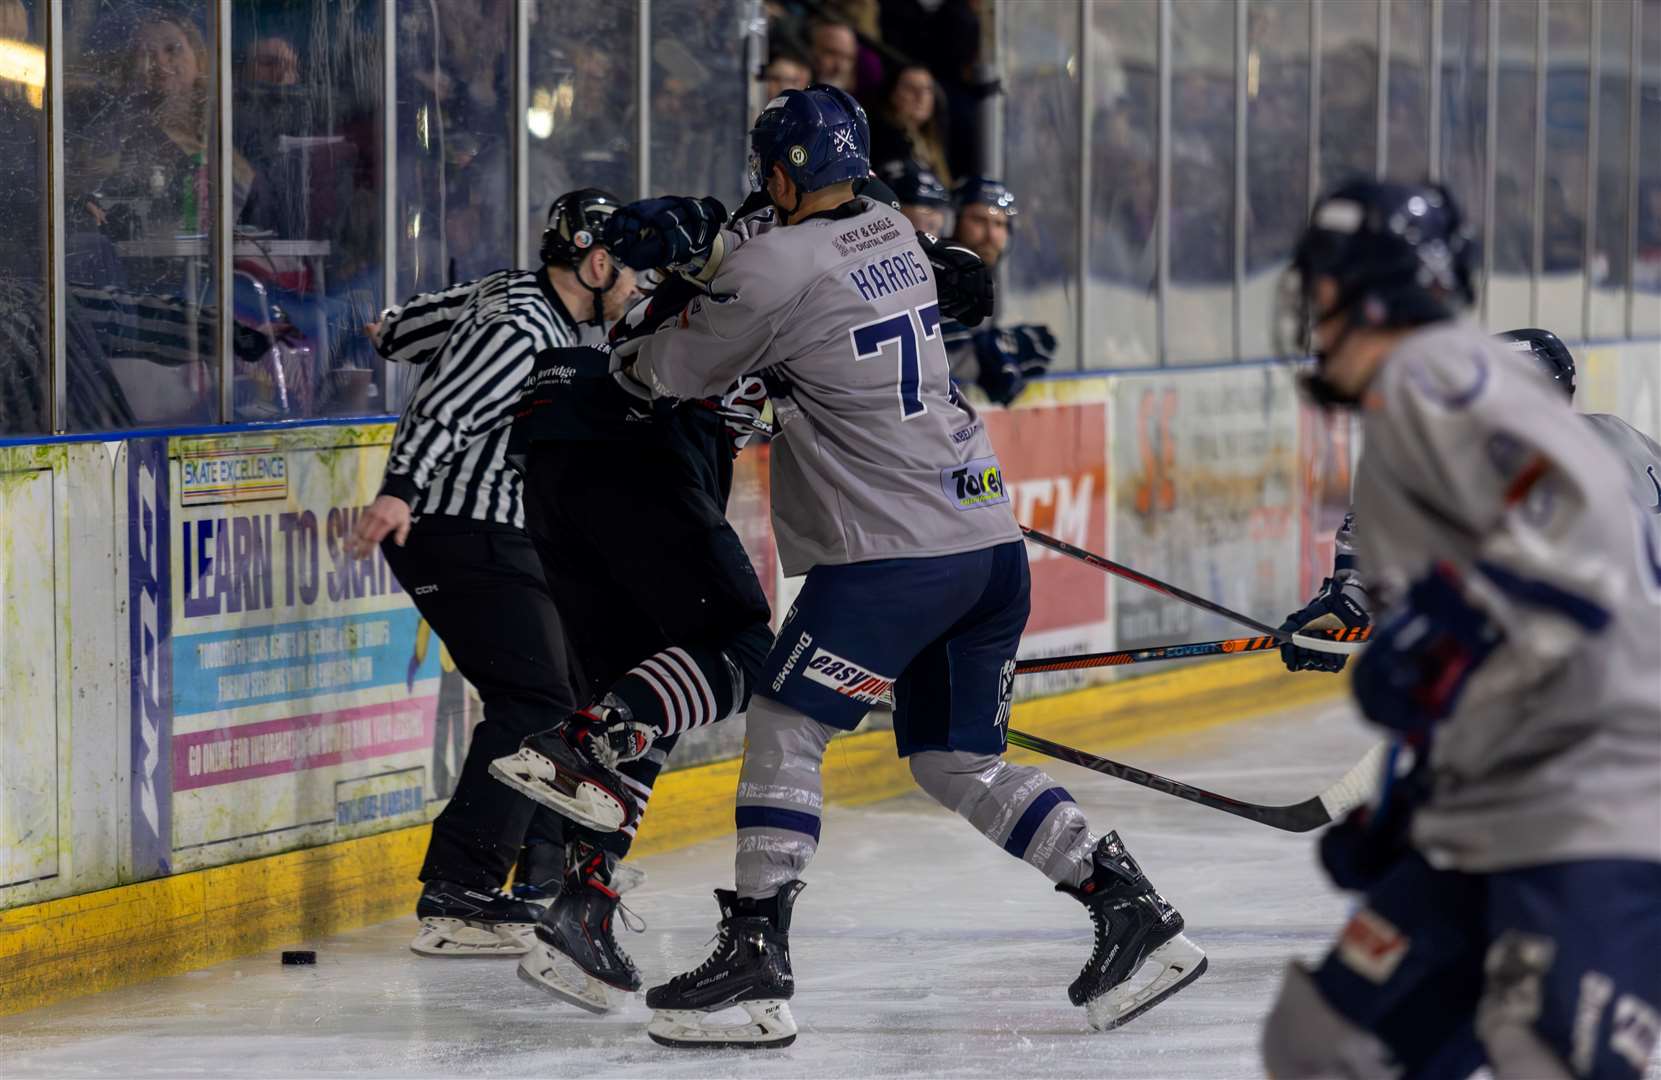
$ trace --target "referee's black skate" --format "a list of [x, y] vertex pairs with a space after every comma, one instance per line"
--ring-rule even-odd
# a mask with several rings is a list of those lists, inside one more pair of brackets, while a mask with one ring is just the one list
[[489, 770], [494, 777], [537, 802], [599, 832], [615, 832], [637, 822], [640, 809], [616, 769], [616, 763], [640, 757], [652, 742], [649, 730], [629, 719], [626, 709], [609, 696], [605, 702], [578, 712], [552, 729], [526, 737], [517, 753], [493, 760]]
[[[1105, 1031], [1123, 1025], [1190, 984], [1206, 970], [1207, 961], [1203, 952], [1183, 935], [1184, 919], [1151, 885], [1114, 831], [1102, 837], [1093, 855], [1094, 873], [1082, 886], [1056, 885], [1057, 890], [1074, 896], [1088, 907], [1095, 929], [1095, 946], [1081, 973], [1068, 988], [1071, 1003], [1086, 1007], [1090, 1026]], [[1132, 983], [1146, 962], [1157, 966], [1157, 974], [1139, 985]]]
[[[557, 895], [535, 928], [535, 940], [518, 966], [519, 977], [571, 1004], [594, 1013], [608, 1013], [643, 985], [631, 958], [617, 945], [612, 919], [620, 913], [627, 920], [629, 910], [620, 905], [619, 891], [611, 887], [607, 853], [582, 845], [573, 845], [572, 857]], [[630, 928], [644, 929], [643, 922]]]
[[[654, 1041], [665, 1046], [697, 1048], [766, 1048], [788, 1046], [794, 1041], [798, 1029], [787, 1005], [795, 990], [788, 949], [788, 933], [793, 904], [804, 883], [790, 881], [771, 899], [742, 901], [730, 890], [715, 890], [723, 914], [713, 952], [702, 965], [648, 991], [645, 1003], [655, 1011], [647, 1032]], [[736, 1006], [748, 1014], [748, 1024], [709, 1025], [709, 1015]]]
[[541, 909], [497, 890], [484, 890], [442, 881], [428, 881], [416, 906], [420, 928], [410, 947], [416, 954], [432, 957], [520, 956], [527, 952]]

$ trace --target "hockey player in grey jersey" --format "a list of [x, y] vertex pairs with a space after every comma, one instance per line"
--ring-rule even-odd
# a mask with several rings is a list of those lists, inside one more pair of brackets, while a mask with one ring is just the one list
[[[1000, 467], [981, 420], [953, 391], [940, 333], [940, 311], [932, 272], [910, 224], [889, 206], [852, 191], [867, 172], [868, 135], [862, 110], [840, 90], [816, 87], [775, 98], [751, 132], [752, 184], [769, 192], [773, 206], [700, 253], [713, 293], [692, 303], [681, 318], [619, 350], [623, 378], [656, 398], [698, 398], [754, 371], [767, 383], [777, 424], [771, 459], [774, 527], [786, 573], [808, 575], [752, 697], [737, 802], [736, 888], [716, 891], [722, 914], [716, 950], [703, 965], [649, 992], [653, 1039], [674, 1046], [779, 1046], [795, 1039], [787, 930], [804, 871], [818, 844], [821, 806], [820, 765], [831, 736], [851, 728], [893, 690], [896, 742], [921, 787], [1011, 854], [1030, 863], [1085, 905], [1096, 925], [1095, 949], [1068, 993], [1099, 1029], [1118, 1026], [1188, 984], [1204, 970], [1204, 955], [1182, 935], [1183, 919], [1152, 887], [1115, 833], [1097, 838], [1067, 792], [1040, 770], [1003, 761], [1016, 651], [1029, 609], [1030, 574]], [[607, 247], [636, 267], [652, 265], [663, 246], [646, 223], [655, 210], [621, 210], [607, 227]], [[732, 1027], [711, 1024], [707, 1015], [737, 1004], [749, 1021]], [[1143, 986], [1132, 982], [1146, 961], [1156, 972]]]
[[[1368, 626], [1370, 619], [1363, 574], [1355, 555], [1356, 529], [1354, 512], [1347, 515], [1336, 535], [1334, 571], [1307, 605], [1288, 616], [1280, 629], [1289, 633], [1317, 629], [1358, 628]], [[1614, 415], [1584, 412], [1575, 422], [1588, 423], [1623, 462], [1630, 492], [1639, 505], [1661, 515], [1661, 445]], [[1555, 333], [1537, 328], [1520, 328], [1497, 335], [1513, 352], [1526, 353], [1572, 402], [1575, 394], [1576, 365], [1572, 353]], [[1348, 657], [1344, 655], [1310, 650], [1289, 641], [1279, 649], [1288, 670], [1342, 671]]]
[[1465, 1076], [1486, 1063], [1497, 1077], [1636, 1077], [1644, 1072], [1661, 1020], [1661, 638], [1661, 542], [1657, 518], [1631, 503], [1618, 457], [1545, 381], [1457, 314], [1472, 302], [1469, 242], [1453, 202], [1443, 189], [1354, 181], [1318, 202], [1289, 276], [1300, 354], [1318, 356], [1306, 385], [1319, 402], [1360, 409], [1365, 436], [1355, 484], [1358, 553], [1378, 615], [1372, 640], [1355, 664], [1353, 692], [1365, 719], [1391, 733], [1413, 767], [1389, 769], [1379, 799], [1322, 836], [1321, 860], [1338, 886], [1364, 893], [1363, 902], [1319, 967], [1290, 966], [1263, 1035], [1264, 1064], [1275, 1077]]

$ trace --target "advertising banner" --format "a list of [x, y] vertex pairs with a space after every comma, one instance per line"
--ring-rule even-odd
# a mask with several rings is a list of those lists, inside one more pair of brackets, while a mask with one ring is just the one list
[[[1290, 372], [1275, 366], [1186, 374], [1175, 372], [1115, 378], [1112, 411], [1113, 559], [1212, 599], [1261, 621], [1276, 623], [1301, 600], [1299, 573], [1298, 405]], [[1238, 635], [1239, 626], [1120, 579], [1113, 580], [1114, 648], [1136, 648]]]
[[131, 873], [138, 880], [171, 872], [172, 632], [172, 486], [165, 438], [132, 439], [126, 447], [127, 597], [129, 672]]
[[[1046, 388], [1051, 394], [1012, 410], [988, 409], [982, 413], [1002, 467], [1017, 521], [1091, 551], [1105, 552], [1109, 545], [1108, 421], [1105, 380], [1082, 380]], [[1032, 574], [1032, 611], [1020, 651], [1023, 657], [1053, 656], [1109, 648], [1110, 579], [1099, 570], [1031, 544], [1027, 545]], [[1023, 697], [1065, 689], [1084, 681], [1077, 672], [1023, 678], [1018, 688]]]
[[4, 542], [0, 544], [0, 741], [0, 890], [13, 889], [56, 876], [59, 870], [59, 733], [57, 640], [68, 628], [65, 607], [58, 603], [55, 536], [54, 471], [26, 452], [0, 450], [0, 522], [4, 522]]
[[378, 551], [362, 560], [349, 556], [345, 545], [381, 474], [391, 428], [379, 426], [240, 436], [173, 438], [174, 485], [168, 544], [172, 544], [171, 732], [160, 771], [172, 788], [171, 850], [174, 870], [181, 870], [421, 822], [430, 800], [447, 797], [460, 766], [468, 722], [464, 686]]

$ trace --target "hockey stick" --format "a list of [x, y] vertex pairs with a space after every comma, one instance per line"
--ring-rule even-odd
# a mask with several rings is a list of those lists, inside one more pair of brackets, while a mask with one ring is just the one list
[[1224, 617], [1272, 638], [1278, 644], [1289, 642], [1313, 651], [1343, 654], [1359, 652], [1364, 644], [1360, 642], [1323, 639], [1300, 633], [1290, 634], [1168, 583], [1141, 573], [1127, 566], [1085, 550], [1023, 525], [1021, 530], [1027, 540], [1150, 589], [1161, 594]]
[[1292, 805], [1270, 805], [1242, 801], [1012, 729], [1007, 732], [1010, 744], [1141, 786], [1284, 831], [1304, 833], [1334, 822], [1367, 799], [1375, 784], [1386, 752], [1386, 744], [1375, 745], [1342, 778], [1317, 795]]
[[[1183, 644], [1178, 644], [1058, 657], [1017, 660], [1015, 671], [1016, 675], [1088, 669], [1187, 658], [1220, 655], [1236, 655], [1279, 648], [1283, 643], [1268, 635]], [[1340, 630], [1319, 630], [1303, 635], [1336, 642], [1365, 642], [1370, 636], [1370, 627]]]

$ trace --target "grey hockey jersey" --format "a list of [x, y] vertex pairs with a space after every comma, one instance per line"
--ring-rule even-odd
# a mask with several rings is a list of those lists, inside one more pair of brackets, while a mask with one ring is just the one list
[[1404, 338], [1384, 364], [1363, 402], [1364, 442], [1355, 482], [1359, 556], [1376, 609], [1387, 609], [1439, 559], [1452, 563], [1506, 639], [1473, 676], [1454, 713], [1434, 730], [1431, 753], [1433, 791], [1414, 821], [1414, 843], [1437, 865], [1478, 872], [1575, 859], [1621, 857], [1661, 861], [1661, 520], [1632, 503], [1623, 462], [1547, 381], [1519, 367], [1500, 345], [1472, 326], [1447, 323]]
[[855, 198], [841, 208], [782, 228], [763, 215], [724, 237], [731, 248], [711, 284], [712, 296], [695, 299], [684, 314], [644, 340], [633, 360], [633, 376], [658, 396], [697, 398], [721, 391], [741, 375], [760, 373], [768, 387], [778, 431], [771, 457], [772, 516], [784, 571], [799, 575], [813, 566], [972, 551], [1020, 538], [999, 465], [979, 415], [952, 389], [932, 271], [905, 217], [875, 200]]

